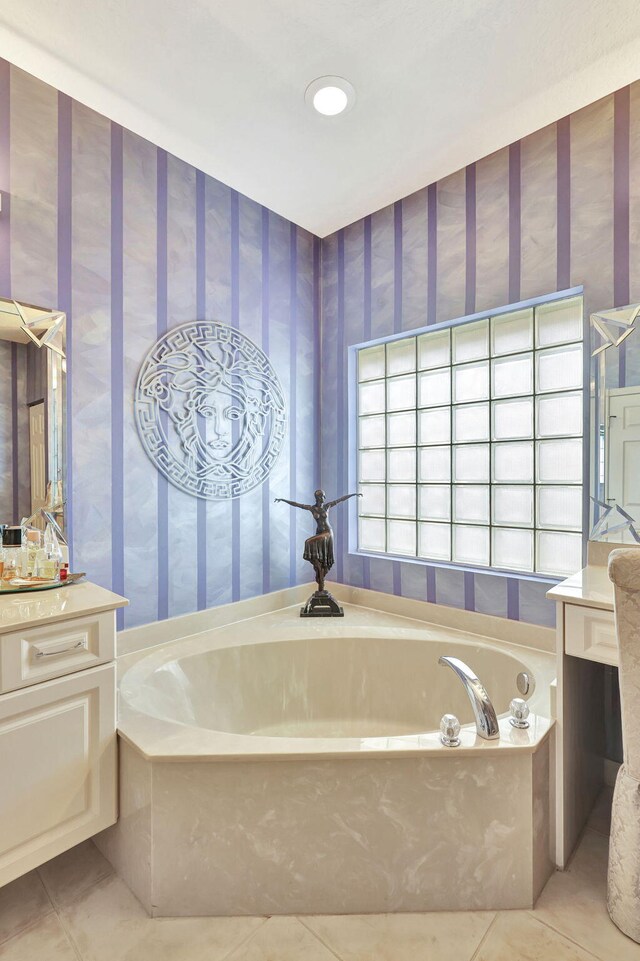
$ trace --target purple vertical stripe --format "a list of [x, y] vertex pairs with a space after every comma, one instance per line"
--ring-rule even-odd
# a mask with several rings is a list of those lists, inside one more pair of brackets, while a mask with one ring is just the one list
[[72, 101], [66, 94], [58, 93], [58, 161], [57, 206], [58, 210], [57, 233], [57, 305], [66, 315], [66, 352], [67, 358], [66, 381], [67, 388], [66, 437], [67, 502], [65, 506], [65, 533], [69, 547], [71, 566], [73, 563], [73, 455], [72, 378], [73, 374], [72, 297]]
[[[123, 283], [123, 128], [112, 122], [111, 127], [111, 517], [111, 541], [112, 587], [116, 593], [124, 594], [124, 476], [123, 453], [124, 387], [124, 306]], [[124, 611], [117, 610], [117, 629], [122, 629], [124, 622]]]
[[508, 247], [509, 293], [509, 302], [514, 302], [520, 299], [521, 278], [521, 142], [515, 142], [509, 146], [509, 239]]
[[[206, 177], [202, 171], [196, 170], [195, 188], [196, 192], [196, 303], [196, 313], [199, 320], [206, 320], [206, 230], [205, 191]], [[198, 497], [196, 512], [197, 516], [196, 545], [197, 569], [196, 573], [197, 587], [197, 601], [198, 611], [207, 607], [207, 501]]]
[[[628, 86], [614, 93], [614, 145], [613, 232], [614, 306], [623, 306], [629, 303], [630, 295], [629, 272], [630, 258], [629, 254], [630, 240], [629, 228], [630, 178], [630, 89]], [[625, 340], [618, 349], [619, 369], [619, 387], [626, 387], [626, 350], [627, 344]]]
[[[372, 321], [371, 314], [372, 290], [372, 226], [371, 215], [364, 217], [363, 240], [364, 247], [363, 254], [363, 338], [365, 342], [371, 339], [371, 325]], [[364, 587], [369, 589], [371, 581], [370, 570], [370, 558], [362, 557], [362, 582]]]
[[465, 314], [471, 314], [475, 312], [476, 292], [476, 169], [475, 163], [466, 167], [465, 186], [466, 242], [465, 277]]
[[11, 343], [11, 418], [12, 450], [12, 507], [13, 515], [11, 524], [19, 524], [21, 519], [19, 515], [19, 447], [20, 441], [18, 419], [18, 376], [17, 353], [17, 343]]
[[[297, 421], [297, 331], [298, 313], [297, 290], [297, 227], [291, 223], [290, 228], [290, 398], [290, 422], [294, 427], [290, 432], [290, 476], [294, 483], [297, 476], [297, 439], [295, 427]], [[296, 543], [297, 528], [296, 517], [297, 512], [293, 511], [290, 520], [290, 563], [289, 582], [291, 586], [296, 583], [297, 554]]]
[[[168, 306], [167, 288], [168, 248], [168, 174], [167, 151], [158, 148], [157, 155], [157, 336], [162, 336], [167, 330]], [[169, 597], [168, 480], [159, 471], [157, 475], [158, 553], [157, 565], [158, 573], [158, 619], [166, 619], [169, 615], [168, 605]], [[167, 412], [161, 412], [160, 421], [163, 431], [167, 430]]]
[[[269, 352], [270, 279], [269, 222], [269, 210], [262, 206], [261, 217], [262, 282], [261, 347], [267, 356]], [[270, 515], [270, 485], [267, 477], [262, 486], [262, 549], [263, 577], [262, 589], [265, 594], [271, 590], [270, 568], [271, 562], [269, 521]], [[295, 423], [291, 417], [290, 424]], [[293, 428], [290, 433], [294, 436]], [[296, 477], [293, 473], [292, 479]]]
[[[338, 231], [337, 244], [337, 294], [336, 369], [337, 392], [336, 405], [336, 421], [338, 425], [344, 424], [344, 416], [345, 402], [344, 393], [345, 389], [344, 378], [344, 323], [345, 301], [345, 244], [344, 229]], [[330, 497], [339, 496], [347, 492], [343, 490], [344, 482], [345, 443], [339, 441], [337, 449], [336, 490]], [[336, 539], [337, 554], [336, 575], [339, 582], [343, 581], [343, 530], [346, 524], [340, 523], [337, 528]]]
[[403, 230], [402, 201], [399, 201], [394, 204], [394, 315], [393, 328], [395, 333], [401, 332], [403, 328], [402, 315], [402, 290], [403, 268]]
[[464, 606], [466, 611], [475, 611], [475, 577], [473, 571], [464, 571]]
[[557, 140], [556, 155], [557, 177], [557, 289], [562, 290], [571, 286], [570, 280], [571, 274], [570, 266], [571, 244], [570, 230], [571, 226], [571, 167], [570, 144], [570, 117], [565, 117], [557, 122]]
[[509, 577], [507, 580], [507, 618], [515, 620], [519, 620], [519, 582], [517, 578]]
[[[230, 200], [231, 206], [231, 324], [240, 329], [240, 306], [239, 285], [240, 247], [239, 210], [239, 195], [237, 191], [231, 190]], [[240, 503], [238, 498], [234, 498], [231, 503], [232, 523], [232, 569], [231, 573], [232, 593], [232, 602], [240, 599], [240, 570], [241, 558]]]
[[[403, 328], [402, 319], [402, 275], [403, 253], [403, 234], [402, 201], [394, 203], [394, 309], [393, 328], [395, 333], [401, 332]], [[392, 561], [393, 593], [398, 596], [402, 594], [401, 577], [401, 566], [399, 561]]]
[[431, 566], [426, 566], [426, 598], [429, 603], [436, 603], [436, 572], [435, 568]]
[[370, 214], [364, 220], [364, 249], [363, 253], [364, 273], [363, 310], [363, 338], [365, 342], [371, 340], [371, 334], [372, 318], [371, 314], [372, 292], [372, 222]]
[[427, 281], [428, 285], [427, 296], [427, 324], [434, 324], [437, 319], [437, 183], [432, 183], [427, 189], [428, 234], [427, 238], [428, 274]]
[[9, 298], [11, 294], [10, 221], [10, 104], [10, 64], [5, 60], [0, 60], [0, 191], [2, 195], [2, 210], [0, 214], [0, 296]]
[[321, 448], [322, 426], [321, 415], [322, 397], [321, 362], [321, 303], [322, 274], [321, 241], [319, 237], [313, 236], [313, 318], [314, 358], [314, 418], [315, 442], [313, 451], [314, 483], [319, 488], [321, 481], [322, 465]]

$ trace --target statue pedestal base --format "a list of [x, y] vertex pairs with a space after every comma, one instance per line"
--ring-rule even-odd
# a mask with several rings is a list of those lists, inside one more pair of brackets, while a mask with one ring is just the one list
[[301, 608], [300, 617], [344, 617], [344, 612], [330, 592], [326, 590], [317, 590], [308, 600], [305, 605]]

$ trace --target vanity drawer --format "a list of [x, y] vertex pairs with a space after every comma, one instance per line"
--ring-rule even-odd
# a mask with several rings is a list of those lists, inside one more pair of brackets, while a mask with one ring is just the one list
[[115, 612], [109, 611], [102, 613], [63, 621], [5, 634], [0, 637], [0, 693], [8, 692], [99, 665], [115, 658]]
[[618, 647], [613, 612], [567, 604], [565, 604], [565, 650], [567, 654], [614, 666], [618, 666]]

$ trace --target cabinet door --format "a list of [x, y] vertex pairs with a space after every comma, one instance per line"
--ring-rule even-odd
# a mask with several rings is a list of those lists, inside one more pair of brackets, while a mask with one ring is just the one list
[[116, 822], [116, 808], [115, 664], [109, 664], [0, 697], [0, 886]]

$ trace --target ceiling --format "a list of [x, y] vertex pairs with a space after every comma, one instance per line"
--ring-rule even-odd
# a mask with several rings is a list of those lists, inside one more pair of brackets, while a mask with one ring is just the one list
[[[0, 51], [4, 57], [321, 237], [640, 77], [640, 2], [634, 0], [310, 0], [25, 0], [0, 0]], [[343, 76], [356, 86], [357, 102], [352, 112], [333, 118], [321, 117], [304, 103], [305, 86], [322, 74]]]

